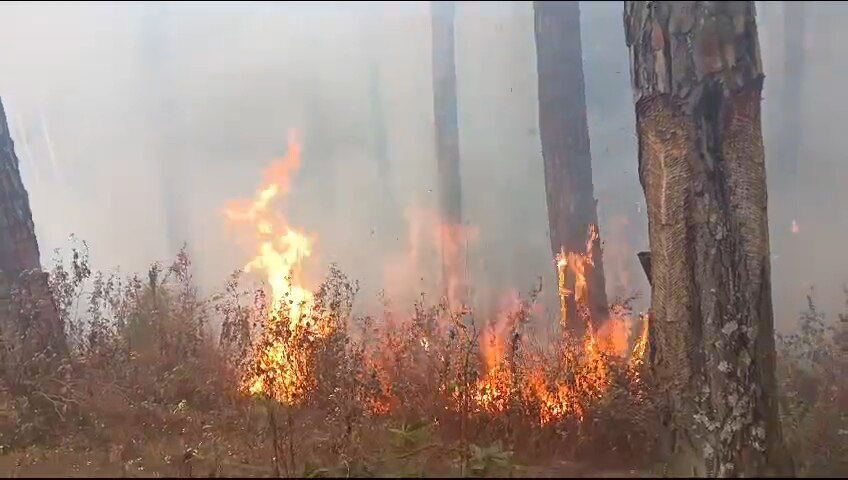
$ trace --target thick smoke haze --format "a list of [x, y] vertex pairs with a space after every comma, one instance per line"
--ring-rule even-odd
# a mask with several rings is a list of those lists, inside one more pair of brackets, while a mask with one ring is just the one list
[[[0, 87], [31, 201], [43, 262], [50, 264], [54, 248], [66, 247], [70, 232], [89, 243], [95, 268], [143, 272], [152, 261], [170, 259], [186, 240], [197, 268], [196, 277], [205, 289], [217, 288], [254, 253], [239, 243], [221, 215], [227, 200], [252, 197], [264, 168], [285, 153], [288, 129], [299, 129], [303, 140], [303, 163], [285, 208], [289, 222], [317, 235], [315, 263], [335, 263], [363, 285], [363, 298], [371, 298], [388, 281], [387, 266], [410, 250], [404, 214], [436, 206], [429, 2], [298, 3], [204, 2], [102, 3], [0, 3]], [[458, 6], [456, 51], [464, 220], [479, 232], [467, 262], [475, 291], [490, 301], [511, 288], [526, 293], [542, 274], [545, 289], [555, 285], [549, 245], [538, 121], [532, 5], [528, 2], [468, 2]], [[808, 54], [802, 91], [804, 128], [800, 174], [800, 232], [793, 236], [780, 212], [771, 211], [772, 242], [792, 235], [792, 252], [773, 252], [774, 297], [779, 327], [792, 325], [810, 284], [827, 313], [842, 310], [848, 270], [842, 260], [848, 229], [842, 181], [846, 172], [840, 122], [848, 101], [839, 88], [848, 61], [835, 53], [840, 16], [848, 10], [844, 3], [813, 2], [808, 9]], [[647, 283], [634, 254], [648, 248], [646, 216], [638, 177], [634, 117], [620, 2], [582, 2], [582, 35], [594, 180], [604, 246], [608, 294], [612, 297], [642, 291], [641, 308], [647, 306]], [[783, 19], [778, 5], [759, 17], [766, 73], [764, 120], [767, 160], [781, 153], [770, 148], [780, 110], [770, 90], [780, 83]], [[388, 167], [380, 168], [379, 117], [385, 127]], [[782, 192], [770, 189], [772, 206]]]

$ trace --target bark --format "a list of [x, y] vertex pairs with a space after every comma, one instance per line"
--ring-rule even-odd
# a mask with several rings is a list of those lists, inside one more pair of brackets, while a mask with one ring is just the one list
[[[597, 208], [594, 193], [582, 59], [579, 2], [573, 1], [534, 1], [537, 60], [540, 135], [542, 147], [551, 248], [554, 256], [563, 249], [567, 252], [585, 252], [589, 225], [598, 225]], [[602, 321], [608, 316], [600, 236], [593, 244], [593, 267], [588, 267], [586, 273], [591, 317], [597, 322]], [[574, 279], [570, 271], [565, 284], [568, 289], [573, 291]], [[568, 312], [575, 311], [573, 305], [568, 305]]]
[[10, 275], [16, 275], [26, 270], [40, 269], [40, 256], [27, 192], [23, 184], [19, 169], [19, 162], [14, 150], [14, 146], [1, 101], [0, 102], [0, 203], [0, 252], [0, 271]]
[[19, 162], [14, 150], [14, 145], [6, 119], [5, 110], [0, 99], [0, 305], [12, 310], [0, 313], [4, 317], [23, 321], [21, 338], [30, 352], [38, 352], [51, 345], [56, 353], [64, 353], [66, 349], [63, 325], [59, 319], [48, 286], [47, 274], [41, 271], [39, 248], [35, 233], [28, 195], [19, 172]]
[[651, 256], [650, 252], [640, 252], [636, 255], [642, 267], [650, 286], [651, 280]]
[[465, 247], [463, 238], [460, 163], [456, 83], [454, 26], [455, 20], [455, 1], [432, 1], [431, 5], [432, 25], [432, 57], [434, 108], [437, 164], [437, 183], [441, 221], [442, 263], [443, 280], [448, 296], [460, 302], [465, 298]]
[[791, 470], [782, 442], [776, 398], [774, 330], [771, 297], [766, 181], [760, 112], [763, 78], [753, 2], [627, 1], [624, 16], [627, 43], [629, 47], [639, 146], [639, 174], [647, 202], [651, 256], [651, 363], [658, 378], [666, 411], [664, 439], [672, 475], [749, 476], [787, 474]]

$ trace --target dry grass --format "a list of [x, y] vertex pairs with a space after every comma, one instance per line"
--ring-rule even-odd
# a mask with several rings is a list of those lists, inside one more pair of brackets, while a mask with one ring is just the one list
[[[2, 375], [0, 379], [0, 470], [12, 475], [79, 476], [591, 476], [618, 469], [617, 476], [634, 475], [652, 464], [654, 429], [649, 381], [638, 367], [602, 352], [590, 364], [578, 358], [582, 343], [573, 341], [554, 346], [533, 341], [527, 329], [535, 294], [531, 293], [510, 315], [503, 369], [509, 372], [495, 409], [482, 408], [475, 385], [488, 373], [480, 348], [486, 330], [471, 320], [473, 312], [451, 312], [444, 303], [428, 304], [424, 297], [407, 312], [396, 313], [388, 304], [381, 318], [354, 318], [352, 311], [357, 288], [334, 268], [315, 296], [316, 311], [334, 327], [323, 339], [269, 332], [262, 327], [271, 313], [263, 291], [244, 287], [236, 274], [221, 293], [201, 299], [193, 285], [189, 258], [182, 253], [168, 268], [154, 265], [145, 278], [90, 272], [84, 243], [65, 263], [58, 262], [51, 274], [51, 289], [67, 333], [70, 354], [54, 356], [49, 349], [24, 348], [43, 334], [21, 306], [33, 302], [17, 292], [2, 329]], [[835, 335], [825, 334], [816, 316], [805, 316], [803, 333], [780, 341], [785, 428], [802, 473], [845, 474], [845, 426], [839, 406], [845, 406], [845, 382], [837, 375], [846, 364]], [[261, 373], [250, 359], [263, 342], [296, 342], [288, 345], [308, 354], [311, 381], [293, 405], [243, 393], [244, 378]], [[548, 385], [566, 382], [580, 392], [575, 411], [541, 425], [542, 404], [526, 388], [540, 371]], [[593, 393], [593, 386], [574, 386], [602, 365], [606, 384], [602, 395]]]

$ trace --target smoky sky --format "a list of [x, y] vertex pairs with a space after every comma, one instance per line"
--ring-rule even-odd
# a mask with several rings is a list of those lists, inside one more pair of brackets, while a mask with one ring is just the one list
[[[363, 295], [373, 295], [384, 284], [384, 264], [408, 248], [404, 216], [411, 207], [434, 208], [436, 199], [429, 5], [425, 2], [148, 2], [50, 3], [0, 3], [0, 87], [30, 198], [44, 263], [51, 263], [53, 249], [67, 246], [70, 232], [88, 241], [96, 268], [143, 271], [152, 261], [170, 259], [184, 241], [188, 242], [200, 283], [207, 289], [221, 286], [229, 272], [242, 266], [251, 253], [237, 243], [223, 221], [222, 209], [229, 199], [249, 198], [260, 183], [263, 169], [286, 152], [287, 130], [297, 128], [303, 136], [303, 164], [284, 208], [289, 221], [317, 234], [315, 263], [335, 263], [363, 285]], [[537, 103], [532, 4], [528, 2], [470, 2], [459, 4], [456, 21], [456, 59], [464, 221], [479, 229], [479, 240], [469, 251], [468, 269], [476, 288], [490, 296], [507, 289], [529, 290], [541, 275], [545, 286], [553, 285], [553, 261], [549, 250]], [[812, 284], [824, 310], [834, 314], [844, 306], [843, 285], [848, 278], [843, 252], [848, 226], [842, 182], [846, 171], [840, 130], [848, 100], [839, 88], [848, 66], [838, 40], [840, 20], [848, 9], [842, 1], [809, 3], [802, 97], [803, 136], [798, 183], [798, 234], [788, 231], [789, 220], [773, 209], [783, 192], [770, 189], [772, 250], [778, 238], [790, 237], [794, 243], [773, 255], [774, 300], [779, 326], [792, 325]], [[610, 297], [648, 289], [635, 252], [648, 249], [646, 212], [638, 176], [633, 106], [620, 2], [581, 2], [581, 26], [594, 180]], [[779, 2], [758, 2], [761, 44], [766, 72], [763, 120], [767, 160], [782, 153], [770, 148], [781, 133], [775, 118], [782, 114], [774, 92], [781, 85], [784, 20]], [[781, 172], [769, 171], [770, 188]]]

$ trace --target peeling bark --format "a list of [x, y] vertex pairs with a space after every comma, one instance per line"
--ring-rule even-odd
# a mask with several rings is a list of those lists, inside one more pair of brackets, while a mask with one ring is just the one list
[[651, 256], [650, 252], [640, 252], [636, 255], [641, 265], [649, 283], [650, 286], [651, 282]]
[[[563, 249], [567, 252], [585, 252], [589, 225], [598, 225], [597, 208], [594, 193], [582, 58], [579, 1], [538, 1], [534, 4], [537, 60], [540, 138], [541, 138], [551, 246], [554, 257]], [[596, 322], [602, 322], [608, 315], [600, 234], [593, 244], [592, 257], [594, 267], [587, 267], [586, 276], [591, 317]], [[570, 272], [566, 280], [566, 289], [574, 290], [574, 277]], [[568, 311], [576, 311], [573, 305], [568, 305]]]
[[455, 1], [432, 1], [431, 5], [432, 27], [432, 53], [433, 85], [437, 166], [437, 180], [440, 216], [442, 224], [442, 262], [443, 282], [447, 290], [451, 277], [461, 295], [457, 300], [463, 300], [465, 295], [465, 247], [463, 238], [460, 163], [455, 60]]
[[625, 28], [630, 57], [639, 146], [639, 174], [647, 202], [651, 253], [651, 363], [661, 386], [666, 409], [664, 443], [672, 474], [684, 476], [757, 476], [789, 473], [791, 469], [782, 442], [776, 399], [774, 331], [771, 295], [766, 180], [760, 111], [763, 77], [753, 2], [625, 1]]

